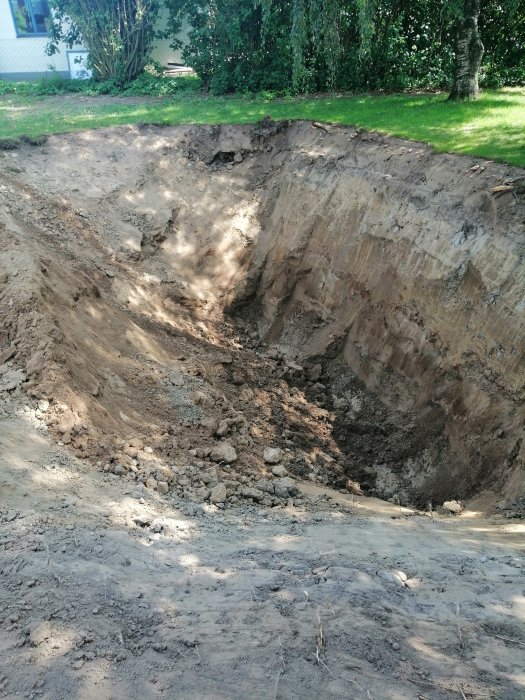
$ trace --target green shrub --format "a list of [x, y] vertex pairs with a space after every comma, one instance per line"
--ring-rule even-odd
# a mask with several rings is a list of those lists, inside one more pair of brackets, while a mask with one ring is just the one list
[[480, 77], [480, 83], [482, 87], [494, 89], [504, 87], [520, 87], [525, 86], [525, 65], [521, 66], [514, 66], [508, 67], [493, 65], [489, 65], [483, 66]]
[[[172, 33], [180, 31], [183, 21], [189, 23], [189, 42], [184, 48], [184, 57], [202, 79], [205, 86], [215, 93], [307, 92], [346, 91], [389, 91], [447, 88], [452, 83], [457, 14], [452, 10], [461, 3], [441, 0], [199, 0], [165, 0], [170, 11]], [[484, 0], [480, 28], [486, 51], [485, 86], [521, 85], [525, 60], [525, 0], [512, 0], [517, 10], [510, 13], [508, 4], [497, 0]]]
[[62, 78], [55, 76], [32, 81], [0, 81], [0, 95], [15, 94], [33, 96], [48, 96], [80, 93], [90, 96], [102, 95], [157, 96], [165, 96], [195, 92], [201, 87], [201, 80], [194, 76], [167, 77], [146, 72], [133, 81], [123, 85], [117, 80], [100, 81], [90, 80], [74, 80]]

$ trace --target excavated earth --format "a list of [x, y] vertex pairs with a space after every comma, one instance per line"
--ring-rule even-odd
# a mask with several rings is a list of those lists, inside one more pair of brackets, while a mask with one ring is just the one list
[[[129, 127], [51, 137], [44, 144], [12, 143], [0, 155], [0, 638], [0, 697], [373, 698], [524, 697], [525, 587], [521, 516], [525, 515], [525, 172], [505, 165], [433, 152], [423, 145], [328, 125], [264, 121], [255, 126], [187, 127]], [[460, 516], [440, 508], [443, 502], [475, 496]]]

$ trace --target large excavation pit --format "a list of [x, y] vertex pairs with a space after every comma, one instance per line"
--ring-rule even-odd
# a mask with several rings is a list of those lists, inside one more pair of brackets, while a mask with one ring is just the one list
[[458, 156], [436, 154], [424, 146], [350, 129], [267, 122], [254, 126], [157, 128], [124, 128], [51, 138], [46, 144], [4, 153], [2, 197], [8, 207], [2, 218], [1, 259], [4, 374], [32, 396], [52, 402], [47, 419], [54, 433], [82, 457], [127, 468], [138, 452], [129, 440], [154, 442], [158, 457], [176, 460], [195, 448], [206, 462], [210, 451], [221, 438], [235, 445], [238, 469], [262, 470], [259, 446], [271, 442], [285, 451], [288, 470], [301, 478], [420, 505], [469, 496], [483, 488], [493, 488], [506, 502], [520, 497], [523, 488], [524, 360], [525, 298], [523, 173], [517, 169]]
[[254, 126], [129, 127], [65, 135], [0, 152], [0, 692], [3, 697], [225, 700], [320, 698], [380, 699], [525, 698], [523, 659], [525, 609], [523, 539], [524, 492], [525, 176], [521, 170], [468, 157], [435, 154], [426, 146], [342, 127], [266, 121]]

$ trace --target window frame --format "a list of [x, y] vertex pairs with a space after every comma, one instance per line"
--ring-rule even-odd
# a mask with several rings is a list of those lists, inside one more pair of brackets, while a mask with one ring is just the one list
[[[47, 37], [50, 35], [50, 31], [42, 32], [20, 32], [15, 15], [14, 3], [18, 0], [8, 0], [9, 5], [13, 21], [13, 25], [16, 33], [16, 38], [38, 38]], [[34, 27], [36, 27], [35, 15], [34, 13], [32, 0], [24, 0], [25, 6]], [[51, 15], [51, 9], [50, 11], [50, 17]]]

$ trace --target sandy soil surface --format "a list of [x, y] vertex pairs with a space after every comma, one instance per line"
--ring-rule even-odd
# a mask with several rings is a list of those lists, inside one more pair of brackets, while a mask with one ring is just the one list
[[140, 500], [133, 498], [133, 486], [114, 475], [104, 475], [49, 441], [49, 435], [32, 404], [4, 403], [0, 429], [1, 495], [0, 684], [2, 697], [85, 698], [354, 698], [373, 699], [524, 698], [525, 686], [523, 670], [525, 603], [524, 524], [465, 511], [460, 517], [423, 514], [374, 499], [348, 496], [309, 484], [301, 485], [302, 505], [263, 509], [254, 503], [227, 511], [146, 490]]

